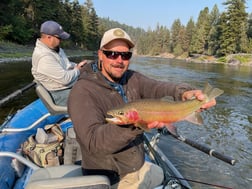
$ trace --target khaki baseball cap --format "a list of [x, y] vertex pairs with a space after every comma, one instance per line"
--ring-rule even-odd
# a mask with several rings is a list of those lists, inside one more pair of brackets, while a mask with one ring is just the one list
[[101, 48], [103, 47], [112, 41], [116, 39], [121, 39], [128, 43], [129, 47], [132, 48], [135, 46], [129, 35], [123, 30], [120, 28], [114, 28], [112, 29], [111, 29], [105, 32], [101, 40], [100, 47]]

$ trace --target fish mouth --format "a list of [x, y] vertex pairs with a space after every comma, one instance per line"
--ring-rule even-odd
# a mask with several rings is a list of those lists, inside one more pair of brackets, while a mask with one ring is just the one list
[[115, 114], [112, 112], [108, 112], [106, 113], [110, 116], [105, 118], [108, 123], [116, 124], [119, 125], [123, 125], [127, 124], [127, 121], [126, 121], [124, 116], [123, 115], [119, 115]]
[[105, 118], [108, 123], [111, 123], [120, 125], [124, 124], [122, 120], [116, 117], [111, 117], [113, 118]]

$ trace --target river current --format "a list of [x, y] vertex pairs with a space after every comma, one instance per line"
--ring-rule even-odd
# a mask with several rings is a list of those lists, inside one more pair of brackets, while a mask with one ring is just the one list
[[[159, 146], [186, 179], [203, 182], [209, 184], [222, 186], [239, 189], [247, 189], [252, 187], [252, 97], [252, 67], [243, 67], [213, 64], [188, 63], [184, 61], [180, 61], [158, 58], [140, 58], [136, 58], [131, 68], [139, 71], [144, 74], [153, 78], [165, 81], [186, 82], [202, 90], [206, 82], [210, 83], [213, 86], [224, 90], [224, 94], [216, 98], [217, 105], [202, 113], [204, 123], [201, 127], [188, 122], [175, 123], [179, 133], [185, 137], [207, 146], [223, 154], [230, 156], [237, 160], [237, 163], [233, 166], [213, 157], [211, 157], [200, 151], [171, 137], [163, 136], [161, 137]], [[193, 188], [219, 188], [195, 182], [189, 182]]]
[[[206, 154], [172, 137], [163, 135], [160, 139], [159, 146], [185, 178], [196, 182], [189, 182], [193, 188], [219, 188], [208, 185], [198, 183], [198, 181], [209, 184], [222, 186], [239, 189], [246, 189], [251, 188], [252, 184], [252, 86], [252, 68], [248, 67], [230, 66], [221, 64], [201, 63], [190, 63], [180, 60], [181, 61], [162, 58], [138, 57], [133, 57], [130, 68], [140, 72], [152, 78], [163, 81], [186, 82], [202, 90], [206, 82], [210, 83], [213, 86], [224, 90], [224, 94], [216, 98], [217, 105], [202, 113], [204, 123], [201, 127], [188, 122], [175, 123], [179, 133], [185, 137], [207, 146], [219, 152], [232, 157], [238, 162], [233, 166]], [[31, 62], [13, 62], [11, 63], [0, 63], [0, 100], [12, 92], [28, 84], [33, 80], [30, 72]], [[26, 92], [20, 97], [0, 108], [0, 122], [3, 123], [5, 117], [11, 114], [37, 98], [33, 90]]]

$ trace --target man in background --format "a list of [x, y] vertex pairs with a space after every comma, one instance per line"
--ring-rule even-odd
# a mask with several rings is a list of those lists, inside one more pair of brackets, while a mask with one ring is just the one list
[[67, 101], [70, 90], [80, 74], [81, 67], [87, 62], [83, 61], [78, 64], [70, 62], [63, 50], [60, 46], [61, 41], [69, 38], [70, 34], [64, 31], [61, 25], [54, 21], [45, 21], [41, 26], [40, 30], [41, 36], [37, 39], [36, 44], [32, 56], [32, 67], [31, 71], [34, 79], [41, 83], [49, 92], [54, 100], [55, 104], [60, 105], [66, 106]]

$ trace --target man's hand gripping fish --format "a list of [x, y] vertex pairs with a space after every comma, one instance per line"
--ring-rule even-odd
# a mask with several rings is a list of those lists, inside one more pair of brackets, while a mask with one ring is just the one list
[[210, 84], [207, 83], [203, 91], [203, 93], [205, 96], [204, 100], [202, 101], [195, 99], [184, 101], [170, 101], [164, 98], [160, 99], [145, 99], [132, 102], [128, 103], [124, 105], [108, 111], [107, 114], [112, 116], [112, 118], [106, 118], [107, 121], [114, 124], [121, 125], [133, 124], [134, 126], [142, 128], [144, 130], [148, 131], [149, 129], [147, 125], [155, 121], [162, 122], [166, 124], [168, 131], [176, 135], [176, 128], [171, 124], [173, 123], [185, 120], [199, 125], [203, 124], [202, 118], [199, 111], [200, 107], [215, 98], [222, 94], [224, 91], [217, 88], [213, 88]]

